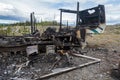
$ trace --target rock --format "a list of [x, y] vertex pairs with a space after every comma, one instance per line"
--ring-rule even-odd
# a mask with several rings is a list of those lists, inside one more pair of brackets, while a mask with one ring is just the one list
[[99, 48], [94, 49], [100, 51], [108, 52], [109, 50], [105, 48], [97, 47]]
[[7, 71], [5, 69], [4, 74], [7, 74]]
[[100, 75], [101, 79], [103, 76], [101, 73]]

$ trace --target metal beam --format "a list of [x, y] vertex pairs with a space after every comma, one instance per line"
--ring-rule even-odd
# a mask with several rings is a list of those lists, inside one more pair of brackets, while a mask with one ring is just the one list
[[77, 10], [76, 21], [76, 29], [78, 27], [79, 17], [79, 2], [77, 2]]
[[62, 28], [62, 10], [60, 10], [60, 25], [59, 32]]
[[68, 13], [72, 13], [76, 14], [78, 12], [74, 10], [63, 9], [59, 9], [60, 11]]
[[33, 32], [33, 16], [32, 18], [33, 13], [31, 13], [30, 16], [31, 28], [31, 35]]
[[34, 13], [33, 11], [30, 15], [31, 28], [31, 34], [33, 34], [35, 30], [35, 25], [36, 21], [35, 18]]

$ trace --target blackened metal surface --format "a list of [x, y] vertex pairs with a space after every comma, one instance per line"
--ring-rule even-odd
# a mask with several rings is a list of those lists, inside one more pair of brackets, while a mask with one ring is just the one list
[[[106, 20], [105, 19], [105, 10], [104, 5], [97, 5], [99, 6], [88, 9], [80, 11], [79, 10], [79, 14], [78, 18], [79, 16], [79, 21], [76, 23], [79, 23], [75, 25], [78, 25], [80, 27], [88, 28], [92, 28], [93, 29], [97, 27], [99, 27], [100, 24], [105, 24]], [[77, 11], [73, 10], [63, 9], [58, 9], [62, 12], [71, 13], [77, 14]]]
[[79, 16], [80, 14], [79, 18], [80, 16], [79, 25], [80, 26], [89, 27], [90, 28], [94, 28], [99, 27], [100, 24], [104, 24], [105, 22], [105, 12], [104, 5], [99, 5], [96, 7], [92, 8], [81, 11], [80, 10]]

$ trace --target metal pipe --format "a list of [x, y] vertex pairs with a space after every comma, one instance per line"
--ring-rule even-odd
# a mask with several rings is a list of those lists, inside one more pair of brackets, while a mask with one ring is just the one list
[[60, 10], [60, 25], [59, 32], [62, 28], [62, 10]]
[[99, 61], [100, 63], [101, 59], [96, 58], [84, 55], [74, 53], [70, 53], [74, 56], [85, 58], [97, 61]]
[[78, 27], [79, 17], [79, 2], [77, 2], [77, 11], [76, 22], [76, 29]]
[[30, 15], [30, 17], [31, 21], [30, 19], [31, 25], [31, 34], [33, 34], [36, 29], [35, 26], [36, 20], [34, 14], [34, 13], [33, 11]]
[[68, 23], [68, 19], [67, 22], [67, 29], [69, 29]]
[[31, 35], [33, 32], [33, 25], [32, 21], [33, 23], [32, 13], [31, 12], [30, 17], [31, 29]]

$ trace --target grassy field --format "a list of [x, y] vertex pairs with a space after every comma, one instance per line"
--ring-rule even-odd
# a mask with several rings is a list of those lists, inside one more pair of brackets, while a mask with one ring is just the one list
[[[107, 46], [108, 47], [112, 47], [116, 45], [116, 46], [119, 45], [120, 45], [120, 26], [112, 26], [110, 27], [108, 26], [105, 31], [105, 32], [101, 34], [96, 34], [92, 36], [94, 37], [87, 36], [87, 41], [89, 44], [90, 45], [92, 46], [90, 47], [95, 47], [99, 46], [103, 47]], [[112, 42], [112, 46], [111, 44]]]
[[[25, 34], [30, 34], [30, 26], [8, 26], [4, 27], [0, 27], [0, 35], [14, 36], [21, 36]], [[52, 27], [56, 27], [58, 29], [60, 27], [56, 26], [37, 26], [37, 28], [40, 32], [41, 33], [45, 31], [47, 29], [45, 28]]]
[[[93, 37], [87, 36], [87, 42], [92, 45], [94, 42], [95, 45], [93, 46], [97, 46], [98, 44], [102, 46], [104, 46], [104, 44], [108, 44], [114, 42], [115, 43], [120, 42], [120, 26], [107, 26], [104, 33], [100, 34], [94, 34]], [[5, 27], [0, 27], [0, 35], [15, 36], [21, 36], [25, 34], [29, 34], [30, 32], [30, 26], [7, 26]], [[46, 29], [46, 28], [50, 27], [54, 27], [57, 28], [58, 31], [59, 27], [60, 26], [37, 26], [37, 28], [40, 32], [41, 33], [45, 31]]]

